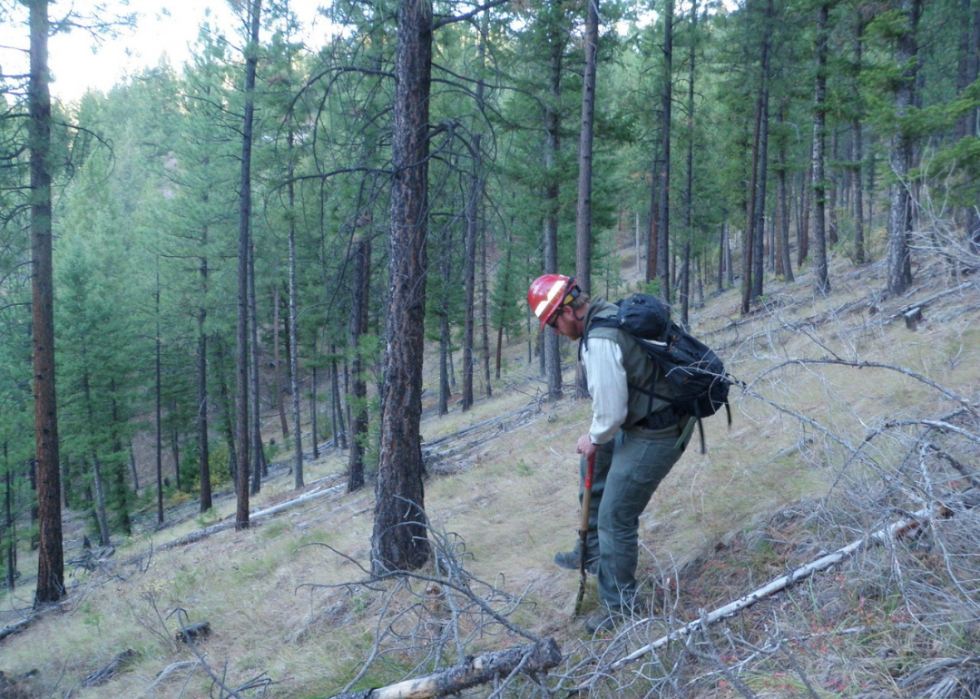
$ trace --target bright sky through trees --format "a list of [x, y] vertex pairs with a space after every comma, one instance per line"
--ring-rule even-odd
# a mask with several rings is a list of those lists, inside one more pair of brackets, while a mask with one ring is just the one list
[[[77, 100], [88, 89], [106, 91], [121, 79], [145, 67], [157, 65], [164, 55], [177, 71], [189, 57], [201, 25], [206, 21], [231, 37], [237, 30], [235, 15], [227, 0], [114, 0], [99, 2], [95, 0], [77, 0], [70, 4], [52, 4], [51, 21], [57, 21], [70, 9], [79, 14], [90, 13], [95, 5], [108, 5], [106, 16], [136, 14], [137, 28], [120, 28], [116, 37], [102, 38], [99, 43], [85, 30], [76, 28], [69, 33], [57, 33], [50, 40], [50, 65], [53, 81], [51, 87], [53, 96], [63, 101]], [[25, 7], [17, 7], [12, 21], [0, 23], [0, 65], [5, 73], [26, 72], [28, 36]], [[291, 9], [298, 17], [305, 30], [304, 38], [314, 45], [325, 43], [328, 31], [328, 21], [316, 10], [325, 0], [290, 0]]]

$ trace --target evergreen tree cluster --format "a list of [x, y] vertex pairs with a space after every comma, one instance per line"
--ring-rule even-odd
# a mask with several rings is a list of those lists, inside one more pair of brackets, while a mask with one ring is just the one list
[[[202, 25], [192, 60], [178, 70], [164, 63], [72, 104], [55, 104], [51, 119], [57, 388], [64, 505], [89, 515], [94, 536], [104, 545], [131, 532], [136, 518], [163, 518], [162, 502], [199, 498], [206, 511], [213, 485], [233, 480], [242, 456], [235, 440], [235, 356], [245, 64], [256, 55], [249, 225], [250, 396], [263, 415], [277, 413], [275, 438], [254, 441], [252, 489], [259, 487], [272, 443], [294, 445], [302, 424], [307, 454], [328, 439], [351, 450], [352, 488], [376, 467], [392, 279], [389, 249], [393, 187], [405, 171], [393, 165], [398, 14], [409, 3], [336, 1], [325, 11], [333, 29], [323, 45], [304, 45], [296, 39], [309, 17], [296, 17], [285, 1], [264, 7], [259, 44]], [[711, 291], [740, 286], [745, 313], [764, 295], [766, 285], [812, 271], [816, 291], [832, 294], [828, 254], [862, 264], [888, 257], [890, 293], [901, 293], [914, 279], [914, 234], [941, 219], [967, 248], [980, 244], [978, 98], [980, 0], [788, 0], [607, 2], [601, 6], [592, 162], [590, 286], [594, 295], [621, 292], [624, 267], [636, 267], [645, 281], [686, 315]], [[424, 333], [435, 354], [437, 409], [444, 415], [460, 392], [489, 394], [502, 371], [501, 346], [526, 341], [528, 362], [546, 362], [546, 338], [530, 320], [522, 299], [531, 280], [545, 271], [572, 273], [576, 262], [576, 187], [587, 3], [524, 0], [483, 5], [434, 2], [425, 208]], [[0, 501], [0, 569], [13, 585], [17, 547], [31, 540], [32, 466], [30, 179], [23, 77], [0, 76]], [[301, 484], [303, 449], [296, 449], [297, 485]]]

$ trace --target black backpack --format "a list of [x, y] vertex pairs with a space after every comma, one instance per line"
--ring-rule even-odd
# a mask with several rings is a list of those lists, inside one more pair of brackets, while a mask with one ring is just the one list
[[705, 452], [704, 434], [701, 420], [714, 414], [724, 405], [730, 427], [731, 413], [728, 401], [729, 390], [734, 381], [726, 371], [723, 363], [715, 352], [671, 321], [669, 308], [658, 298], [644, 294], [634, 294], [618, 302], [619, 311], [616, 317], [594, 319], [589, 327], [612, 327], [621, 329], [634, 338], [661, 370], [654, 377], [663, 376], [670, 387], [672, 396], [656, 393], [654, 387], [634, 386], [630, 387], [651, 397], [670, 402], [678, 413], [696, 418], [701, 442], [701, 452]]

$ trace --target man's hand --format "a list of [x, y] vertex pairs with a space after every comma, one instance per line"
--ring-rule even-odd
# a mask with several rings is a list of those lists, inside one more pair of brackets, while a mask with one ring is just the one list
[[592, 443], [589, 434], [586, 434], [578, 439], [576, 452], [588, 458], [595, 454], [599, 450], [599, 446]]

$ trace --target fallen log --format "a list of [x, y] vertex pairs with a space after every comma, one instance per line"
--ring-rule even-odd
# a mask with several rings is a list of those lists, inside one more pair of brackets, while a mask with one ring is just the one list
[[[900, 538], [920, 529], [924, 522], [938, 516], [943, 517], [949, 516], [950, 510], [941, 506], [925, 508], [875, 531], [867, 537], [856, 540], [837, 550], [774, 579], [762, 587], [726, 605], [705, 614], [700, 618], [672, 631], [658, 639], [611, 663], [604, 672], [594, 673], [590, 679], [577, 686], [573, 691], [577, 692], [587, 689], [606, 674], [670, 643], [684, 638], [695, 632], [743, 610], [766, 598], [786, 589], [817, 572], [825, 570], [843, 561], [868, 544], [881, 543]], [[963, 504], [968, 507], [974, 500], [965, 497]], [[642, 624], [650, 620], [644, 619], [635, 623]]]
[[489, 652], [476, 657], [469, 656], [457, 664], [441, 672], [383, 687], [335, 695], [332, 699], [428, 699], [454, 693], [504, 677], [519, 673], [533, 673], [549, 670], [558, 666], [563, 657], [555, 639], [547, 638], [536, 643], [517, 646], [506, 650]]
[[[346, 489], [346, 483], [329, 488], [306, 493], [292, 500], [250, 514], [250, 523], [265, 518], [306, 502], [340, 492]], [[130, 561], [136, 560], [154, 552], [159, 552], [191, 544], [221, 531], [234, 527], [236, 523], [234, 518], [203, 529], [196, 530], [184, 536], [158, 546], [151, 551], [140, 555]]]
[[2, 640], [8, 636], [13, 635], [22, 631], [28, 627], [36, 618], [35, 614], [9, 625], [0, 630], [0, 640]]
[[89, 687], [101, 685], [113, 678], [124, 664], [138, 657], [138, 654], [131, 648], [116, 655], [104, 668], [92, 673], [85, 678], [81, 684], [82, 687]]

